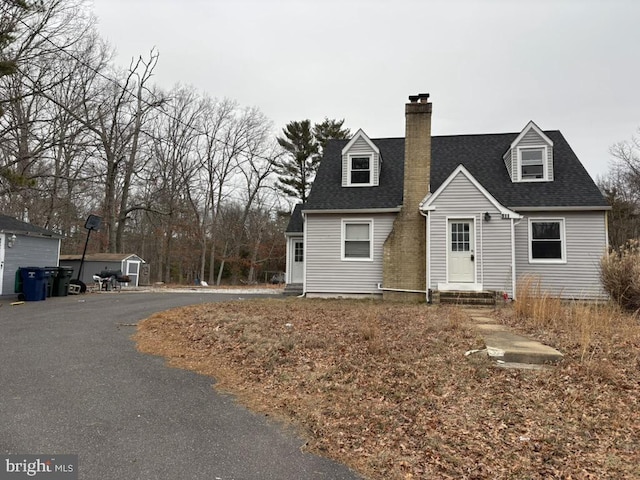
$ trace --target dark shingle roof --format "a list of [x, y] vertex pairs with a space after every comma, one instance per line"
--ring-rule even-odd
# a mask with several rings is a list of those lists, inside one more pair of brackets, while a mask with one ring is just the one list
[[14, 233], [19, 234], [30, 234], [49, 237], [60, 238], [60, 236], [56, 233], [34, 225], [21, 221], [9, 216], [4, 215], [0, 215], [0, 232]]
[[311, 190], [305, 209], [313, 210], [391, 208], [399, 207], [402, 203], [403, 191], [404, 153], [404, 139], [398, 138], [373, 140], [380, 151], [382, 161], [378, 187], [342, 187], [342, 150], [349, 140], [337, 140], [329, 141]]
[[303, 219], [302, 214], [303, 204], [297, 204], [295, 206], [285, 231], [287, 233], [303, 233]]
[[[527, 207], [607, 207], [606, 202], [599, 190], [562, 135], [559, 131], [544, 131], [553, 142], [554, 181], [512, 183], [502, 157], [519, 133], [446, 136], [433, 136], [432, 144], [431, 192], [435, 192], [459, 164], [463, 164], [472, 175], [503, 205], [510, 208]], [[341, 151], [347, 141], [332, 141], [328, 144], [309, 198], [306, 209], [313, 210], [373, 208], [390, 208], [399, 206], [402, 202], [404, 147], [404, 138], [372, 140], [380, 149], [383, 161], [379, 187], [341, 188]]]

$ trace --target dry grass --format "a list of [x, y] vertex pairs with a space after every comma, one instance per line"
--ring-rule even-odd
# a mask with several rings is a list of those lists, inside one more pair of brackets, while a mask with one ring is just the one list
[[557, 343], [564, 339], [578, 346], [581, 362], [599, 358], [599, 355], [614, 348], [621, 338], [632, 338], [638, 329], [638, 315], [626, 312], [619, 306], [611, 302], [564, 301], [558, 296], [541, 291], [539, 279], [535, 277], [526, 277], [518, 284], [516, 301], [513, 308], [513, 319], [506, 323], [535, 332], [539, 335], [547, 335], [549, 341]]
[[[578, 338], [564, 330], [562, 316], [543, 329], [543, 321], [526, 326], [558, 341], [568, 360], [551, 371], [537, 372], [496, 369], [485, 357], [464, 357], [464, 352], [483, 344], [461, 309], [364, 301], [299, 300], [272, 299], [246, 302], [202, 305], [160, 313], [141, 323], [136, 338], [141, 351], [165, 356], [172, 366], [191, 369], [217, 378], [217, 387], [229, 392], [253, 409], [287, 421], [299, 428], [308, 439], [308, 449], [344, 462], [370, 479], [419, 479], [640, 478], [640, 356], [640, 332], [637, 326], [620, 337], [614, 319], [606, 320], [610, 336], [605, 349], [600, 330], [584, 332], [591, 339], [590, 362], [585, 362]], [[516, 322], [516, 315], [505, 308], [502, 314], [506, 322]]]

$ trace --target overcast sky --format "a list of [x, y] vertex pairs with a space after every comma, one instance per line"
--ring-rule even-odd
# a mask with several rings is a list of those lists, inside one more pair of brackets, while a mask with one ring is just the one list
[[519, 132], [531, 119], [543, 130], [561, 130], [592, 176], [605, 174], [610, 163], [609, 147], [618, 141], [630, 139], [640, 125], [640, 0], [452, 0], [448, 1], [376, 0], [93, 0], [100, 33], [118, 50], [117, 63], [126, 68], [131, 60], [155, 47], [161, 54], [154, 81], [166, 90], [178, 83], [192, 85], [214, 97], [235, 99], [241, 106], [256, 106], [274, 122], [274, 130], [280, 131], [290, 120], [341, 118], [354, 133], [360, 127], [372, 138], [404, 136], [404, 105], [409, 94], [430, 93], [433, 106], [433, 135], [478, 133]]

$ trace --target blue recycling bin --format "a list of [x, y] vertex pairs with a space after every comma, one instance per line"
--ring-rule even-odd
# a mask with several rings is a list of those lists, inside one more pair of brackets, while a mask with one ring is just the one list
[[22, 289], [26, 301], [40, 301], [46, 299], [47, 289], [47, 279], [45, 273], [45, 269], [40, 267], [21, 267], [20, 271], [22, 278]]

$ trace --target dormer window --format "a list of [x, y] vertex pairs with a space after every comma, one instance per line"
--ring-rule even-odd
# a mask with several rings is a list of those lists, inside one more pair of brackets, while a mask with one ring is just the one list
[[534, 122], [530, 121], [512, 143], [503, 156], [504, 162], [512, 182], [546, 182], [553, 181], [554, 177], [553, 156], [553, 142]]
[[371, 185], [371, 156], [366, 156], [358, 155], [358, 156], [349, 156], [349, 180], [351, 185]]
[[542, 147], [537, 147], [533, 148], [518, 148], [520, 171], [520, 179], [524, 181], [531, 180], [544, 180], [546, 176], [545, 173], [545, 156], [546, 148]]
[[379, 148], [368, 137], [362, 130], [358, 130], [354, 136], [342, 150], [342, 181], [341, 183], [343, 187], [373, 187], [379, 185], [380, 172], [382, 160]]

